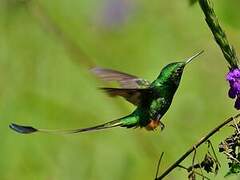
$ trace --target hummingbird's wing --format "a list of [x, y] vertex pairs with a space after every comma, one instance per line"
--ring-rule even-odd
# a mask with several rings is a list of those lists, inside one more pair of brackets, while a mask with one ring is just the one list
[[108, 81], [115, 81], [119, 83], [122, 88], [147, 88], [149, 87], [151, 83], [147, 80], [140, 78], [136, 76], [125, 73], [118, 71], [115, 70], [102, 68], [97, 67], [90, 70], [96, 75], [103, 80]]
[[120, 96], [124, 98], [128, 101], [135, 105], [140, 105], [143, 99], [144, 98], [149, 94], [150, 90], [151, 89], [145, 88], [147, 89], [138, 89], [140, 88], [135, 89], [131, 88], [132, 89], [120, 88], [100, 88], [103, 90], [109, 95], [113, 97], [118, 96]]

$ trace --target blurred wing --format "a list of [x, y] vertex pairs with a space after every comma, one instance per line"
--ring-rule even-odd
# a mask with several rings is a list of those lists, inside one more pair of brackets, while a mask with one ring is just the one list
[[108, 81], [115, 81], [119, 83], [122, 88], [146, 88], [150, 86], [150, 82], [147, 80], [140, 78], [139, 78], [136, 76], [128, 74], [121, 72], [115, 70], [107, 69], [97, 67], [90, 70], [100, 78], [103, 80]]
[[124, 98], [128, 101], [135, 105], [140, 105], [144, 97], [146, 97], [146, 95], [151, 91], [148, 89], [129, 89], [113, 88], [100, 88], [103, 90], [109, 95], [113, 97], [118, 96], [120, 96]]

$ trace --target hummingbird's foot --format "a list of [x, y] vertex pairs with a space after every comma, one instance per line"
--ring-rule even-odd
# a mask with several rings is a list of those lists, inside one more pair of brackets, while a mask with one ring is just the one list
[[157, 119], [158, 123], [160, 126], [160, 130], [163, 131], [164, 130], [165, 126], [161, 121], [161, 116], [162, 118], [161, 114], [158, 114]]
[[148, 124], [146, 125], [148, 126], [145, 126], [146, 129], [150, 131], [154, 130], [159, 126], [160, 122], [159, 120], [150, 120]]
[[160, 126], [160, 130], [163, 131], [165, 127], [165, 125], [160, 121], [159, 120]]

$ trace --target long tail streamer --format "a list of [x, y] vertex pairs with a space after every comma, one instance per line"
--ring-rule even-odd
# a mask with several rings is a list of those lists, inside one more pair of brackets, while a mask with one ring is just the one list
[[92, 131], [101, 130], [109, 128], [117, 127], [122, 125], [121, 119], [117, 119], [117, 120], [112, 121], [99, 125], [91, 127], [85, 128], [72, 129], [66, 130], [62, 130], [58, 129], [54, 130], [44, 129], [38, 129], [34, 127], [30, 126], [19, 125], [14, 123], [10, 124], [9, 127], [13, 130], [19, 133], [24, 134], [30, 134], [38, 132], [48, 133], [59, 134], [71, 134], [83, 132]]

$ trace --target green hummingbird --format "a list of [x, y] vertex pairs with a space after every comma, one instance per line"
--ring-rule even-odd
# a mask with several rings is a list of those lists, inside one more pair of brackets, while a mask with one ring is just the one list
[[120, 96], [124, 98], [131, 103], [138, 107], [134, 110], [131, 114], [109, 122], [95, 126], [84, 128], [65, 130], [58, 130], [38, 129], [31, 126], [25, 126], [12, 123], [9, 127], [15, 131], [19, 133], [28, 134], [37, 132], [58, 133], [76, 133], [99, 130], [117, 127], [135, 128], [140, 127], [140, 128], [144, 127], [148, 130], [154, 130], [159, 126], [164, 127], [163, 123], [160, 120], [168, 110], [170, 106], [175, 93], [179, 85], [185, 66], [191, 62], [196, 57], [203, 53], [202, 51], [184, 61], [171, 63], [165, 66], [161, 71], [158, 77], [151, 83], [148, 81], [126, 73], [120, 72], [115, 70], [99, 68], [93, 68], [92, 71], [94, 73], [102, 79], [106, 81], [116, 81], [120, 84], [121, 88], [100, 88], [112, 97], [116, 96]]

